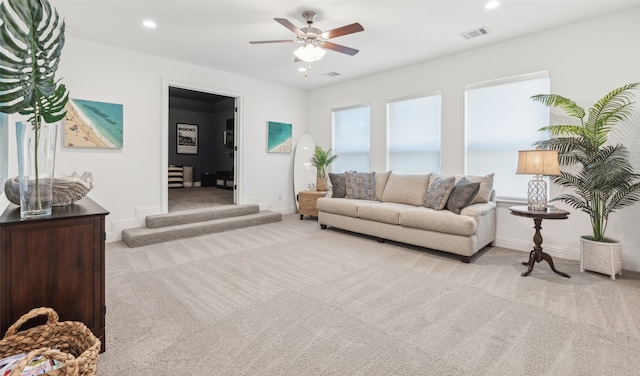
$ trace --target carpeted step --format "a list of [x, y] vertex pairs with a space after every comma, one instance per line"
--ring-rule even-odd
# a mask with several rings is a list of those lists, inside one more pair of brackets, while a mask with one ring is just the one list
[[206, 208], [183, 210], [157, 215], [151, 215], [146, 217], [146, 227], [151, 229], [197, 222], [208, 221], [218, 219], [241, 216], [259, 213], [259, 205], [248, 204], [250, 205], [229, 205], [215, 206]]
[[262, 211], [255, 214], [251, 214], [227, 218], [218, 219], [158, 228], [149, 228], [145, 227], [128, 229], [124, 230], [122, 234], [122, 241], [130, 247], [138, 247], [146, 245], [159, 243], [173, 240], [199, 236], [236, 229], [243, 228], [282, 221], [282, 217], [281, 213], [266, 211]]

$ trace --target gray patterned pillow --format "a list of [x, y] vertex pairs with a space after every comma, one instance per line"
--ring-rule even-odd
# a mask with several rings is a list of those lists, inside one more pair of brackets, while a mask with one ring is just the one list
[[448, 198], [452, 191], [454, 187], [455, 183], [455, 177], [449, 177], [445, 178], [439, 177], [430, 182], [424, 201], [424, 205], [425, 207], [437, 210], [442, 210], [446, 206]]
[[376, 199], [375, 190], [375, 172], [368, 173], [358, 172], [345, 172], [346, 180], [346, 193], [345, 198], [352, 199], [359, 199], [374, 200]]
[[461, 210], [471, 204], [476, 197], [480, 189], [481, 183], [479, 182], [472, 183], [465, 178], [461, 178], [455, 186], [448, 199], [446, 207], [448, 210], [456, 214], [460, 214]]
[[337, 198], [344, 198], [346, 195], [346, 178], [345, 173], [336, 174], [334, 173], [328, 173], [332, 186], [332, 197]]

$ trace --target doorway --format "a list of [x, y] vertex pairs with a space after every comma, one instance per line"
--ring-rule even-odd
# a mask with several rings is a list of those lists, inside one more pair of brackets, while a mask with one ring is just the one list
[[167, 161], [168, 169], [166, 189], [166, 212], [232, 204], [236, 203], [237, 172], [236, 153], [237, 97], [204, 91], [179, 85], [169, 84], [167, 88]]

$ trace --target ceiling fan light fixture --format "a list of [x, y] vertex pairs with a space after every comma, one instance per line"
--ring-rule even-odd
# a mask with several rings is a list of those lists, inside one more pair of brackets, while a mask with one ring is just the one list
[[294, 55], [301, 60], [307, 62], [314, 62], [319, 60], [325, 55], [326, 51], [323, 49], [312, 44], [307, 44], [303, 46], [294, 51]]

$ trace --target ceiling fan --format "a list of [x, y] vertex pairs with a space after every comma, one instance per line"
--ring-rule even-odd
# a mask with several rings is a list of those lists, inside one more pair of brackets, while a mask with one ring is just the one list
[[327, 31], [323, 31], [312, 26], [317, 14], [312, 11], [304, 11], [301, 16], [306, 20], [307, 27], [299, 28], [286, 19], [280, 18], [274, 18], [274, 20], [296, 34], [296, 39], [256, 41], [251, 41], [250, 44], [281, 43], [302, 43], [303, 45], [294, 52], [297, 61], [313, 62], [319, 60], [325, 53], [325, 49], [353, 56], [359, 52], [359, 50], [327, 41], [330, 39], [358, 32], [365, 30], [359, 23], [355, 23]]

